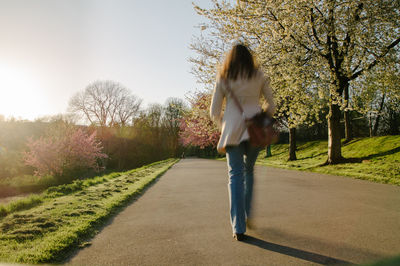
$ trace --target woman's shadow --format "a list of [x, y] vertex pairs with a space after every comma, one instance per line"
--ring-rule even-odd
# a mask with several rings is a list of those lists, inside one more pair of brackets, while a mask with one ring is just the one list
[[247, 235], [243, 242], [247, 244], [253, 245], [259, 247], [263, 249], [293, 257], [297, 258], [311, 262], [320, 264], [325, 265], [354, 265], [350, 262], [326, 256], [311, 252], [306, 251], [277, 244], [269, 242]]

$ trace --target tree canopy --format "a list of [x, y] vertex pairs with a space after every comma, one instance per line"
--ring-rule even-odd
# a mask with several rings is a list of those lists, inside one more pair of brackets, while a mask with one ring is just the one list
[[[197, 12], [209, 19], [209, 23], [204, 25], [205, 31], [198, 41], [206, 41], [202, 44], [193, 45], [201, 54], [194, 63], [198, 65], [195, 74], [207, 83], [211, 74], [216, 71], [209, 64], [222, 54], [221, 49], [225, 48], [221, 43], [232, 44], [239, 41], [248, 45], [258, 57], [260, 66], [271, 79], [276, 98], [283, 100], [283, 105], [290, 104], [290, 117], [296, 117], [296, 113], [306, 112], [311, 103], [299, 99], [317, 96], [322, 101], [314, 101], [314, 105], [324, 105], [329, 107], [328, 121], [329, 133], [327, 164], [342, 162], [340, 125], [341, 111], [348, 107], [350, 82], [365, 74], [381, 63], [400, 41], [400, 2], [383, 0], [372, 1], [358, 0], [353, 1], [337, 0], [308, 1], [300, 0], [284, 1], [238, 0], [234, 5], [228, 1], [213, 0], [213, 7], [205, 9], [197, 5], [194, 6]], [[295, 121], [301, 122], [305, 115], [300, 115]]]

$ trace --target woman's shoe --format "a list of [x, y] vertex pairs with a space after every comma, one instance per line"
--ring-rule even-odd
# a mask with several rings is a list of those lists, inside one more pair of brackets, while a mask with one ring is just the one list
[[237, 240], [238, 241], [243, 241], [245, 236], [243, 233], [234, 233], [233, 238]]

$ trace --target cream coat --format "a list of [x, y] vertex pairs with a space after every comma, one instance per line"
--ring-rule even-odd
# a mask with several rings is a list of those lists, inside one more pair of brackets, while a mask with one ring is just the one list
[[[258, 71], [251, 79], [245, 79], [239, 78], [235, 81], [229, 80], [226, 82], [220, 79], [217, 80], [213, 93], [210, 111], [210, 116], [221, 127], [221, 135], [217, 147], [218, 152], [223, 153], [225, 152], [225, 147], [229, 145], [237, 145], [241, 142], [249, 138], [245, 123], [245, 118], [250, 118], [261, 111], [260, 100], [261, 94], [263, 95], [267, 103], [267, 112], [272, 115], [275, 111], [275, 104], [273, 100], [272, 92], [269, 78], [265, 78], [262, 72]], [[231, 96], [229, 96], [226, 87], [227, 82], [238, 99], [244, 111], [243, 116]], [[222, 117], [222, 108], [224, 99], [226, 99], [226, 106]]]

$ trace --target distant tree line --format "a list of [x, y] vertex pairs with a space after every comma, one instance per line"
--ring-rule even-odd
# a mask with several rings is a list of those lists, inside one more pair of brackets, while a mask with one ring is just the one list
[[103, 169], [111, 171], [120, 171], [135, 168], [156, 161], [172, 157], [179, 157], [184, 150], [179, 139], [179, 130], [180, 122], [188, 108], [183, 100], [176, 98], [169, 98], [164, 105], [158, 104], [152, 104], [146, 108], [142, 108], [142, 101], [121, 84], [113, 81], [97, 81], [90, 84], [83, 90], [79, 92], [70, 99], [68, 115], [64, 115], [45, 117], [32, 121], [9, 119], [0, 116], [0, 179], [36, 174], [40, 176], [46, 175], [69, 176], [67, 180], [83, 176], [85, 172]]
[[133, 95], [129, 90], [119, 83], [114, 81], [107, 80], [105, 81], [96, 81], [88, 85], [83, 91], [79, 92], [71, 98], [69, 105], [69, 111], [82, 119], [97, 131], [97, 135], [104, 147], [104, 151], [109, 157], [107, 164], [108, 168], [121, 170], [128, 169], [166, 158], [179, 156], [182, 150], [179, 140], [179, 123], [187, 108], [183, 100], [176, 98], [169, 98], [164, 105], [156, 104], [152, 104], [146, 109], [141, 108], [142, 100]]

